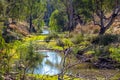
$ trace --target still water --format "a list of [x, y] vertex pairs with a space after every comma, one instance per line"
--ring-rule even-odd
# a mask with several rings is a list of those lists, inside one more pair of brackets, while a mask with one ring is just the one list
[[[44, 54], [45, 56], [41, 64], [41, 65], [38, 66], [38, 69], [35, 69], [34, 74], [50, 75], [55, 75], [60, 73], [61, 71], [62, 66], [62, 62], [63, 56], [59, 53], [54, 51], [44, 50], [40, 50], [39, 52], [40, 54]], [[84, 65], [84, 63], [81, 64], [80, 63], [78, 68], [76, 68], [74, 67], [67, 71], [67, 75], [68, 74], [72, 75], [70, 74], [76, 75], [80, 77], [82, 78], [80, 79], [91, 80], [97, 80], [94, 78], [99, 77], [101, 77], [103, 79], [98, 79], [99, 80], [106, 80], [104, 79], [103, 78], [104, 78], [108, 77], [115, 74], [115, 75], [119, 75], [120, 77], [119, 73], [120, 75], [120, 71], [118, 70], [101, 69], [97, 69], [91, 68], [93, 69], [88, 68], [88, 65]], [[80, 66], [84, 66], [84, 68], [81, 67], [80, 69]]]
[[60, 73], [61, 69], [61, 64], [62, 58], [60, 54], [56, 52], [53, 51], [41, 50], [40, 49], [39, 53], [45, 55], [45, 56], [41, 64], [41, 66], [40, 64], [38, 69], [35, 69], [34, 73], [37, 74], [51, 75], [54, 75]]
[[49, 34], [49, 30], [45, 29], [43, 31], [42, 29], [42, 34]]

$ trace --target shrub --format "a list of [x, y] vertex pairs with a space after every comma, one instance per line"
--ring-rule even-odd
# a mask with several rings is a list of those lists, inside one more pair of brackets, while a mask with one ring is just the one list
[[104, 46], [108, 45], [112, 43], [119, 42], [118, 39], [119, 39], [118, 35], [105, 34], [105, 35], [98, 36], [94, 38], [93, 38], [92, 42], [93, 44], [104, 45]]
[[79, 34], [77, 35], [76, 36], [72, 38], [72, 42], [75, 44], [78, 44], [85, 39], [84, 38], [81, 34]]
[[78, 46], [74, 47], [73, 48], [73, 53], [76, 54], [77, 54], [80, 49], [80, 47]]
[[5, 46], [5, 42], [1, 35], [0, 36], [0, 50], [4, 48]]
[[65, 46], [62, 40], [58, 39], [56, 43], [57, 46], [64, 47]]
[[104, 47], [106, 46], [96, 46], [94, 47], [95, 55], [99, 57], [100, 56], [105, 57], [109, 57], [109, 52], [110, 54], [109, 49], [109, 47], [108, 46]]
[[64, 39], [62, 40], [65, 46], [68, 47], [72, 46], [73, 44], [70, 39]]
[[119, 62], [120, 62], [120, 47], [116, 48], [114, 47], [110, 47], [109, 50], [111, 54], [110, 55], [111, 58]]
[[58, 34], [54, 32], [54, 33], [49, 34], [44, 40], [47, 42], [48, 42], [52, 39], [55, 38], [53, 39], [59, 38]]
[[46, 41], [48, 44], [52, 38], [53, 37], [49, 36], [45, 38], [44, 41]]
[[73, 45], [73, 44], [70, 40], [65, 38], [66, 39], [59, 40], [61, 39], [57, 40], [56, 45], [64, 48], [65, 46], [67, 48]]
[[87, 41], [83, 41], [79, 44], [86, 46], [87, 46], [91, 43]]

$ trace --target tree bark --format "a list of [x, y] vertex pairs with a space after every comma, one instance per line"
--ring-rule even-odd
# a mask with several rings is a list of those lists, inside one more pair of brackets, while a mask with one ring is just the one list
[[32, 15], [30, 13], [29, 25], [29, 31], [30, 33], [35, 32], [36, 32], [36, 31], [33, 25], [32, 20]]
[[73, 28], [73, 7], [72, 0], [68, 0], [70, 1], [66, 1], [66, 9], [67, 7], [66, 11], [67, 9], [68, 21], [68, 28], [69, 32], [71, 32]]
[[32, 17], [30, 13], [29, 25], [30, 29], [29, 30], [30, 33], [33, 32], [32, 25]]
[[100, 30], [99, 35], [103, 35], [105, 33], [106, 29], [105, 27], [101, 27]]

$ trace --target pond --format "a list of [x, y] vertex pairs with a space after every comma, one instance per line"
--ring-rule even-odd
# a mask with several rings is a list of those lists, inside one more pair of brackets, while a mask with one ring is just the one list
[[40, 50], [39, 53], [45, 55], [45, 57], [42, 62], [41, 65], [40, 64], [38, 69], [35, 69], [34, 73], [37, 74], [51, 75], [54, 75], [60, 73], [61, 69], [61, 64], [62, 58], [60, 54], [58, 52], [45, 50]]

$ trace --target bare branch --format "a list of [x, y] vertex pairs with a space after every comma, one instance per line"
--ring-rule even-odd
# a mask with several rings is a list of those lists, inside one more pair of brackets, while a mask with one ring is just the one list
[[76, 22], [81, 24], [79, 25], [84, 25], [85, 23], [83, 20], [81, 16], [75, 13], [73, 15], [75, 21], [78, 21]]
[[112, 25], [115, 20], [115, 19], [119, 14], [120, 10], [120, 6], [116, 7], [115, 7], [112, 14], [111, 15], [109, 20], [106, 26], [105, 26], [107, 30], [110, 26], [111, 25]]
[[70, 64], [65, 68], [68, 69], [77, 65], [83, 62], [83, 61], [80, 60], [78, 61], [74, 64]]
[[108, 80], [113, 77], [120, 72], [120, 70], [117, 70], [116, 72], [106, 78]]

